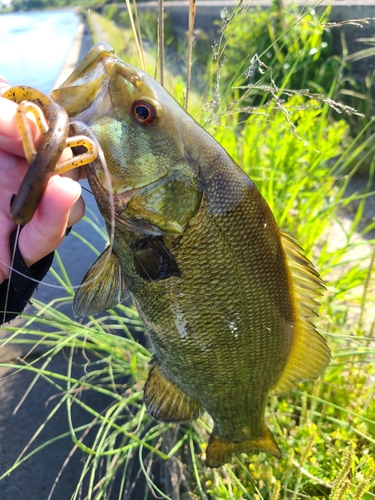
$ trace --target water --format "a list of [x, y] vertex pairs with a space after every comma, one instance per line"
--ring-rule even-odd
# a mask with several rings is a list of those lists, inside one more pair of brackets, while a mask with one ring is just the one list
[[0, 73], [13, 85], [25, 84], [37, 88], [46, 93], [50, 92], [66, 60], [73, 42], [79, 23], [79, 18], [73, 10], [58, 10], [54, 11], [8, 13], [0, 15]]

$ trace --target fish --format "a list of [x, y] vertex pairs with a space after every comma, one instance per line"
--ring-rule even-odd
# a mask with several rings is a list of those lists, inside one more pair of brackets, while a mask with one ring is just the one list
[[73, 310], [77, 317], [96, 314], [115, 306], [130, 294], [151, 341], [153, 352], [148, 376], [144, 388], [144, 399], [148, 412], [159, 422], [191, 422], [207, 411], [213, 420], [213, 427], [206, 450], [206, 464], [213, 468], [231, 462], [233, 456], [263, 452], [281, 458], [281, 451], [266, 421], [265, 412], [268, 396], [291, 390], [300, 380], [317, 378], [329, 363], [330, 349], [312, 322], [325, 284], [293, 237], [280, 230], [268, 205], [253, 182], [214, 138], [197, 123], [156, 80], [146, 73], [122, 61], [107, 43], [96, 44], [64, 84], [51, 93], [52, 100], [66, 110], [72, 122], [85, 124], [101, 146], [106, 164], [99, 158], [86, 166], [88, 180], [109, 232], [113, 231], [113, 244], [107, 247], [87, 272], [74, 299]]

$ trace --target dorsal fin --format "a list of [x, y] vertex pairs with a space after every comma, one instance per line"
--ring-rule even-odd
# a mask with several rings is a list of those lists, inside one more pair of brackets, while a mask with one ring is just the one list
[[316, 316], [316, 309], [320, 304], [316, 300], [325, 288], [324, 283], [310, 261], [303, 255], [303, 251], [294, 238], [280, 230], [283, 247], [287, 258], [288, 267], [290, 272], [295, 302], [296, 319], [293, 343], [290, 355], [286, 366], [282, 375], [273, 391], [279, 393], [293, 388], [297, 382], [303, 379], [316, 379], [328, 364], [330, 359], [330, 351], [328, 346], [311, 322], [311, 318]]

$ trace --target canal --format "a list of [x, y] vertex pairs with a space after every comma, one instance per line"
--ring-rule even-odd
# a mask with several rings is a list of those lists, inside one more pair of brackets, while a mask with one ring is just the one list
[[51, 91], [56, 80], [67, 58], [80, 22], [78, 15], [72, 10], [58, 10], [54, 11], [8, 13], [0, 15], [0, 73], [13, 85], [26, 84], [47, 93]]

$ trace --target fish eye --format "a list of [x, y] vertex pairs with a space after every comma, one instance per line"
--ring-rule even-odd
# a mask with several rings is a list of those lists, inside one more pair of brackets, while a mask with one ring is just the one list
[[131, 108], [133, 117], [140, 123], [146, 125], [150, 125], [155, 124], [158, 117], [157, 109], [153, 104], [147, 101], [143, 100], [138, 100], [133, 103]]

